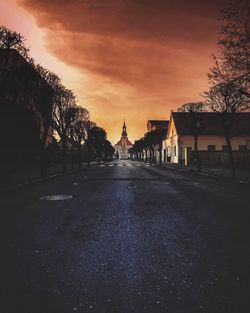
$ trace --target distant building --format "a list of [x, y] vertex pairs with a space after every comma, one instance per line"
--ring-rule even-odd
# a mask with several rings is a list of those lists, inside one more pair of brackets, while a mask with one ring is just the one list
[[129, 154], [128, 150], [133, 147], [133, 144], [129, 141], [127, 133], [127, 129], [125, 121], [124, 122], [122, 129], [122, 133], [121, 138], [114, 146], [116, 155], [117, 153], [120, 159], [127, 159], [129, 158]]
[[168, 129], [168, 125], [169, 121], [167, 120], [148, 120], [147, 125], [146, 124], [147, 130], [148, 132], [153, 131], [159, 129], [166, 129], [166, 130]]
[[[222, 164], [227, 163], [227, 146], [224, 135], [223, 129], [220, 118], [220, 113], [206, 112], [199, 113], [196, 113], [196, 121], [198, 129], [198, 147], [201, 163], [210, 165], [215, 164]], [[182, 163], [187, 165], [191, 163], [194, 157], [194, 122], [192, 113], [188, 112], [171, 112], [170, 121], [168, 129], [167, 138], [164, 140], [163, 147], [167, 154], [167, 161], [174, 163]], [[236, 113], [232, 129], [231, 130], [231, 138], [232, 148], [236, 161], [249, 162], [250, 158], [250, 113]]]
[[162, 138], [165, 138], [166, 136], [169, 124], [169, 120], [148, 120], [146, 125], [147, 131], [148, 132], [154, 132], [154, 139], [157, 143], [155, 144], [153, 149], [151, 153], [153, 153], [153, 158], [152, 155], [150, 158], [150, 150], [149, 152], [148, 150], [148, 155], [146, 155], [147, 160], [149, 158], [153, 159], [157, 162], [162, 160], [166, 161], [166, 150], [163, 149], [163, 142]]

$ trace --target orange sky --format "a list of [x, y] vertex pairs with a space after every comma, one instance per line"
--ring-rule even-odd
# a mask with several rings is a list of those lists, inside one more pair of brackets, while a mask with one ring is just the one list
[[114, 143], [119, 140], [124, 116], [127, 122], [129, 136], [132, 141], [142, 136], [146, 130], [146, 123], [148, 119], [169, 119], [170, 109], [175, 109], [186, 102], [200, 100], [200, 94], [207, 86], [207, 73], [212, 61], [211, 55], [216, 52], [216, 43], [218, 38], [219, 26], [218, 18], [220, 9], [224, 6], [226, 0], [208, 1], [190, 0], [72, 0], [0, 0], [0, 23], [22, 34], [27, 40], [27, 46], [31, 46], [31, 55], [37, 62], [58, 74], [67, 88], [73, 89], [79, 99], [79, 103], [90, 111], [92, 120], [107, 130], [109, 139]]

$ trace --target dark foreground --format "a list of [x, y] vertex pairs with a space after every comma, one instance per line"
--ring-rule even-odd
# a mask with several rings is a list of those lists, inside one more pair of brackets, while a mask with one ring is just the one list
[[[2, 266], [4, 273], [2, 284], [5, 302], [0, 303], [0, 311], [6, 313], [67, 313], [71, 312], [140, 313], [168, 312], [173, 313], [196, 313], [200, 312], [217, 313], [234, 313], [249, 312], [249, 222], [246, 211], [250, 209], [250, 186], [246, 184], [185, 173], [174, 170], [148, 166], [144, 163], [121, 161], [108, 165], [87, 167], [76, 174], [72, 174], [1, 196], [1, 221], [6, 250], [1, 259], [6, 261], [6, 265]], [[61, 201], [52, 201], [40, 200], [40, 196], [62, 194], [73, 195], [72, 199]]]

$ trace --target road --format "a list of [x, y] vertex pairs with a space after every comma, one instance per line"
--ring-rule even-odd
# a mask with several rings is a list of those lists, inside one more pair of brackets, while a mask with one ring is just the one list
[[[249, 301], [247, 285], [249, 281], [249, 235], [247, 213], [250, 207], [250, 190], [249, 185], [228, 180], [188, 173], [132, 161], [116, 161], [111, 163], [85, 167], [80, 171], [27, 187], [1, 196], [0, 204], [1, 208], [3, 237], [6, 245], [4, 274], [4, 300], [1, 312], [48, 313], [90, 312], [107, 313], [199, 313], [239, 313], [248, 311]], [[72, 195], [71, 199], [56, 201], [40, 200], [45, 195]]]

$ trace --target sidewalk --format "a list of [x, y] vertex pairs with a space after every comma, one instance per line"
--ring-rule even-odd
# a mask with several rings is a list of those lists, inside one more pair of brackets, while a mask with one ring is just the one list
[[[32, 167], [24, 169], [21, 169], [15, 172], [16, 173], [11, 173], [9, 183], [0, 187], [0, 193], [6, 192], [9, 191], [14, 190], [21, 187], [26, 186], [32, 183], [35, 183], [48, 180], [54, 178], [58, 176], [70, 174], [70, 173], [81, 170], [87, 167], [87, 162], [83, 163], [82, 162], [82, 166], [79, 170], [78, 165], [79, 164], [75, 164], [73, 170], [69, 164], [66, 172], [62, 172], [62, 165], [60, 164], [56, 164], [52, 166], [47, 169], [47, 175], [43, 177], [41, 177], [40, 172], [40, 168], [38, 167]], [[95, 164], [98, 162], [93, 161], [92, 160], [91, 165]]]
[[[168, 164], [162, 164], [164, 165], [162, 166], [178, 168], [177, 169], [186, 171], [195, 172], [198, 174], [203, 175], [209, 175], [222, 177], [231, 179], [231, 173], [229, 168], [217, 168], [201, 167], [201, 172], [199, 173], [196, 166], [192, 165], [187, 166], [183, 165], [182, 166], [175, 164], [170, 164], [172, 163]], [[247, 182], [250, 183], [250, 170], [238, 169], [236, 169], [236, 179], [243, 182]]]

